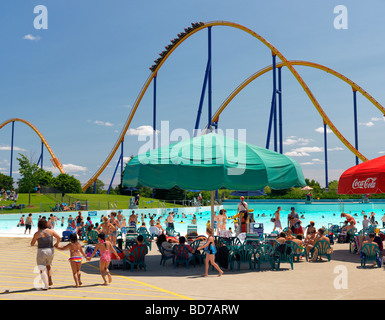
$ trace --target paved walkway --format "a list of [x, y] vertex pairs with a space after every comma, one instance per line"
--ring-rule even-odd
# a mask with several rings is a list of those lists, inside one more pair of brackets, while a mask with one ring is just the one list
[[159, 265], [160, 255], [155, 245], [147, 257], [147, 271], [137, 270], [133, 272], [116, 269], [112, 270], [113, 282], [105, 287], [99, 272], [98, 258], [82, 264], [82, 279], [83, 285], [79, 288], [73, 288], [74, 282], [68, 260], [70, 252], [56, 250], [53, 268], [53, 286], [49, 291], [35, 290], [34, 282], [39, 283], [40, 276], [35, 263], [36, 247], [29, 246], [30, 238], [0, 238], [0, 299], [25, 300], [83, 299], [88, 300], [96, 299], [153, 300], [235, 300], [294, 299], [298, 300], [315, 299], [385, 299], [385, 290], [376, 290], [385, 287], [385, 268], [361, 268], [359, 256], [348, 252], [348, 246], [344, 244], [335, 244], [331, 262], [326, 261], [313, 263], [304, 261], [296, 262], [292, 271], [289, 264], [282, 264], [280, 271], [271, 271], [266, 264], [260, 272], [249, 270], [248, 265], [241, 265], [240, 272], [227, 270], [222, 277], [217, 277], [217, 272], [210, 269], [208, 277], [201, 277], [203, 266], [190, 267], [188, 271], [184, 265], [174, 269], [170, 260], [166, 262], [165, 267]]

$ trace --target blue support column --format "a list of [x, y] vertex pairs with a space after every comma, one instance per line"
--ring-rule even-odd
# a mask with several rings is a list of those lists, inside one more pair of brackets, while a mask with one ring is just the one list
[[95, 180], [94, 183], [94, 194], [96, 194], [96, 184], [97, 180]]
[[45, 143], [41, 142], [42, 146], [41, 147], [41, 153], [37, 163], [37, 167], [38, 166], [40, 165], [41, 169], [43, 169], [43, 156], [44, 144]]
[[[123, 140], [121, 143], [121, 153], [113, 174], [112, 179], [111, 179], [109, 187], [107, 191], [107, 194], [109, 194], [113, 182], [118, 168], [123, 162]], [[122, 171], [124, 169], [121, 169], [121, 173]]]
[[40, 160], [41, 158], [41, 163], [40, 164], [42, 170], [43, 168], [43, 156], [44, 148], [44, 144], [42, 141], [41, 146], [41, 153]]
[[208, 28], [209, 36], [209, 46], [208, 59], [206, 67], [204, 80], [200, 99], [197, 115], [196, 121], [194, 129], [194, 137], [195, 137], [199, 128], [200, 123], [200, 119], [202, 111], [204, 99], [206, 91], [206, 87], [208, 83], [209, 84], [208, 95], [208, 99], [209, 109], [208, 113], [209, 119], [208, 123], [210, 126], [212, 115], [211, 117], [212, 111], [211, 112], [212, 106], [212, 94], [211, 89], [212, 91], [211, 82], [211, 27]]
[[[354, 127], [355, 143], [355, 147], [357, 151], [358, 149], [358, 135], [357, 110], [357, 92], [353, 87], [353, 94], [354, 112]], [[359, 163], [359, 159], [356, 155], [356, 165], [360, 164]]]
[[[157, 148], [156, 147], [156, 85], [157, 75], [155, 75], [155, 76], [153, 79], [154, 90], [153, 97], [153, 149]], [[122, 165], [123, 167], [123, 163], [122, 161]]]
[[14, 121], [12, 122], [12, 126], [11, 143], [11, 151], [10, 168], [10, 177], [12, 177], [12, 173], [13, 161], [13, 154], [14, 138]]
[[121, 143], [121, 154], [120, 158], [121, 170], [121, 182], [123, 177], [123, 173], [124, 167], [123, 169], [124, 162], [123, 164], [123, 159], [124, 151], [123, 153], [124, 145], [124, 139]]
[[324, 121], [324, 150], [325, 168], [325, 185], [327, 189], [328, 187], [328, 166], [327, 149], [327, 125]]
[[212, 115], [212, 57], [211, 50], [212, 46], [211, 41], [211, 28], [213, 27], [208, 27], [208, 61], [210, 61], [210, 65], [208, 77], [208, 127], [210, 130]]
[[276, 87], [276, 56], [273, 52], [272, 56], [273, 60], [273, 91], [271, 107], [269, 121], [267, 139], [266, 145], [266, 149], [269, 149], [270, 145], [271, 131], [273, 122], [274, 120], [274, 126], [275, 140], [274, 147], [276, 152], [277, 150], [277, 145], [276, 124], [276, 117], [275, 119], [276, 111], [276, 96], [277, 92]]
[[208, 74], [211, 67], [210, 62], [209, 60], [207, 63], [205, 74], [204, 81], [201, 94], [199, 106], [198, 110], [197, 117], [195, 125], [195, 129], [194, 136], [196, 136], [196, 130], [200, 129], [199, 128], [201, 114], [203, 105], [206, 88], [208, 80]]
[[283, 140], [282, 121], [282, 82], [281, 75], [282, 67], [278, 68], [278, 99], [279, 121], [279, 151], [282, 155], [283, 153]]

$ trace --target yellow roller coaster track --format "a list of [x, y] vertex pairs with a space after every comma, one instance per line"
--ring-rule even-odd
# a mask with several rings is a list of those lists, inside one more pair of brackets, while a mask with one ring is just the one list
[[274, 47], [271, 43], [255, 32], [239, 24], [226, 21], [214, 21], [210, 22], [207, 22], [187, 33], [177, 42], [167, 52], [147, 79], [141, 89], [137, 98], [134, 103], [129, 115], [117, 140], [112, 149], [105, 160], [97, 171], [84, 186], [82, 190], [86, 190], [101, 174], [110, 162], [119, 148], [121, 143], [124, 139], [126, 133], [130, 125], [138, 107], [144, 95], [153, 79], [163, 64], [178, 46], [194, 34], [206, 28], [216, 26], [225, 26], [235, 28], [244, 31], [257, 39], [270, 49], [273, 55], [276, 55], [281, 61], [281, 65], [287, 67], [297, 80], [325, 122], [333, 132], [334, 132], [347, 148], [363, 161], [368, 160], [364, 156], [349, 143], [339, 132], [325, 113], [305, 82], [293, 66], [282, 54], [279, 50]]
[[[385, 109], [380, 103], [361, 87], [357, 84], [345, 76], [332, 69], [322, 65], [313, 62], [305, 61], [294, 60], [288, 62], [294, 66], [304, 66], [318, 69], [324, 71], [333, 75], [344, 81], [352, 87], [353, 91], [357, 91], [359, 92], [381, 111], [384, 116], [385, 114]], [[218, 122], [221, 114], [224, 110], [229, 104], [245, 87], [258, 78], [273, 69], [273, 65], [271, 65], [260, 70], [253, 74], [245, 80], [225, 99], [221, 105], [214, 114], [212, 118], [212, 122]], [[331, 129], [338, 138], [344, 143], [344, 138], [342, 134], [333, 126]], [[276, 66], [278, 68], [285, 66], [283, 63], [277, 63]], [[364, 157], [360, 160], [367, 161], [367, 157]], [[354, 147], [353, 149], [357, 151]]]
[[0, 124], [0, 129], [1, 129], [6, 125], [13, 122], [20, 122], [24, 123], [34, 130], [36, 133], [40, 138], [42, 142], [46, 147], [50, 154], [52, 158], [51, 161], [54, 167], [58, 168], [61, 173], [65, 173], [63, 169], [62, 165], [59, 160], [55, 155], [48, 143], [47, 141], [38, 129], [28, 121], [18, 118], [14, 118], [7, 120]]

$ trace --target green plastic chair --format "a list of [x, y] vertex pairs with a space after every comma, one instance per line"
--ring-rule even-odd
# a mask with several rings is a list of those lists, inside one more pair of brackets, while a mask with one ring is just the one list
[[236, 262], [238, 267], [239, 272], [240, 268], [241, 263], [248, 263], [250, 270], [254, 268], [253, 258], [254, 254], [254, 249], [252, 246], [248, 245], [242, 245], [238, 247], [234, 246], [233, 246], [231, 251], [230, 252], [229, 257], [229, 261], [230, 269], [234, 271], [234, 262]]
[[180, 236], [180, 233], [175, 231], [173, 228], [167, 227], [166, 230], [166, 234], [167, 236], [171, 236], [175, 237], [176, 236]]
[[317, 256], [319, 257], [324, 256], [328, 257], [327, 258], [329, 262], [331, 259], [331, 248], [330, 243], [326, 240], [320, 240], [316, 242], [314, 246], [310, 251], [310, 260], [312, 259], [314, 255], [314, 254], [316, 248], [318, 252]]
[[199, 265], [202, 265], [203, 261], [205, 258], [204, 250], [202, 253], [195, 252], [200, 245], [201, 240], [194, 240], [190, 245], [194, 250], [193, 256], [197, 259], [199, 260]]
[[381, 253], [379, 249], [377, 244], [372, 243], [368, 243], [363, 245], [360, 256], [361, 258], [361, 267], [365, 268], [366, 267], [366, 263], [367, 261], [371, 261], [376, 262], [378, 267], [381, 267]]
[[146, 228], [144, 227], [140, 227], [137, 229], [137, 233], [142, 235], [146, 234], [150, 234]]
[[[131, 272], [133, 272], [135, 266], [138, 266], [138, 268], [143, 267], [144, 271], [146, 271], [145, 257], [148, 252], [147, 246], [143, 245], [137, 247], [133, 249], [131, 253], [125, 255], [123, 261], [123, 270], [125, 270], [127, 265], [131, 265]], [[130, 260], [130, 257], [133, 257], [133, 261]]]
[[186, 245], [176, 245], [173, 247], [173, 251], [175, 255], [174, 264], [174, 269], [179, 264], [187, 263], [186, 264], [187, 269], [189, 269], [189, 266], [190, 262], [193, 262], [195, 268], [195, 259], [194, 255], [193, 255], [189, 257], [189, 255], [190, 251], [188, 249]]
[[[281, 262], [282, 263], [289, 263], [293, 271], [294, 254], [291, 246], [285, 243], [283, 244], [277, 245], [274, 249], [274, 253], [273, 258], [274, 256], [274, 261], [276, 264], [276, 269], [279, 270]], [[283, 252], [281, 251], [282, 249], [283, 247]], [[289, 250], [287, 249], [290, 248]]]
[[272, 270], [274, 270], [274, 260], [273, 256], [274, 252], [273, 246], [269, 244], [261, 244], [255, 252], [254, 255], [254, 269], [256, 264], [257, 264], [257, 271], [260, 271], [260, 267], [261, 263], [266, 262], [270, 263]]
[[349, 236], [349, 252], [352, 253], [356, 251], [356, 243], [355, 236], [357, 236], [357, 229], [355, 228], [351, 228], [347, 233]]
[[[174, 254], [172, 250], [168, 250], [164, 248], [161, 246], [159, 246], [159, 250], [161, 254], [160, 266], [161, 265], [165, 266], [166, 261], [172, 259], [174, 264], [174, 258], [175, 258]], [[166, 254], [168, 253], [173, 253], [171, 254]]]
[[292, 247], [292, 249], [294, 260], [295, 261], [299, 262], [301, 256], [306, 258], [307, 261], [307, 259], [306, 248], [304, 247], [301, 248], [296, 242], [292, 241], [286, 241], [286, 243]]

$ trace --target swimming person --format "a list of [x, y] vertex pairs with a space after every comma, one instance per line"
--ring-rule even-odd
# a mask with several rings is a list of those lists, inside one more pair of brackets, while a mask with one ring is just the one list
[[[52, 274], [51, 265], [53, 260], [54, 254], [54, 247], [58, 247], [59, 242], [61, 241], [61, 237], [54, 231], [47, 228], [47, 220], [41, 219], [38, 224], [38, 231], [34, 235], [31, 241], [31, 246], [34, 246], [37, 241], [38, 245], [37, 256], [36, 260], [39, 267], [40, 272], [42, 280], [44, 285], [43, 290], [48, 290], [51, 285], [53, 285], [52, 278]], [[55, 237], [57, 241], [54, 246], [53, 242], [53, 238]]]
[[219, 278], [223, 273], [223, 272], [220, 268], [215, 262], [215, 257], [216, 249], [213, 236], [214, 232], [212, 228], [207, 228], [206, 232], [208, 236], [208, 238], [206, 242], [203, 246], [201, 246], [196, 250], [202, 250], [202, 249], [206, 252], [205, 267], [205, 274], [201, 276], [208, 276], [209, 262], [219, 273]]
[[[117, 258], [117, 260], [121, 260], [117, 253], [115, 249], [112, 245], [110, 241], [106, 240], [105, 237], [104, 233], [100, 233], [99, 235], [98, 233], [98, 239], [100, 241], [96, 245], [92, 254], [88, 259], [87, 257], [87, 262], [88, 260], [89, 262], [99, 249], [100, 255], [99, 266], [101, 275], [104, 281], [104, 285], [106, 285], [112, 282], [112, 278], [110, 273], [108, 269], [111, 259], [111, 252], [114, 253]], [[108, 277], [108, 283], [107, 282], [106, 277], [106, 273]]]
[[86, 256], [82, 248], [82, 247], [78, 241], [77, 235], [73, 232], [69, 237], [69, 239], [70, 243], [63, 247], [57, 247], [57, 249], [62, 250], [70, 250], [70, 257], [69, 259], [75, 282], [75, 287], [77, 288], [82, 285], [81, 278], [81, 270], [80, 272], [82, 262], [82, 258], [80, 254], [84, 256], [86, 259]]

